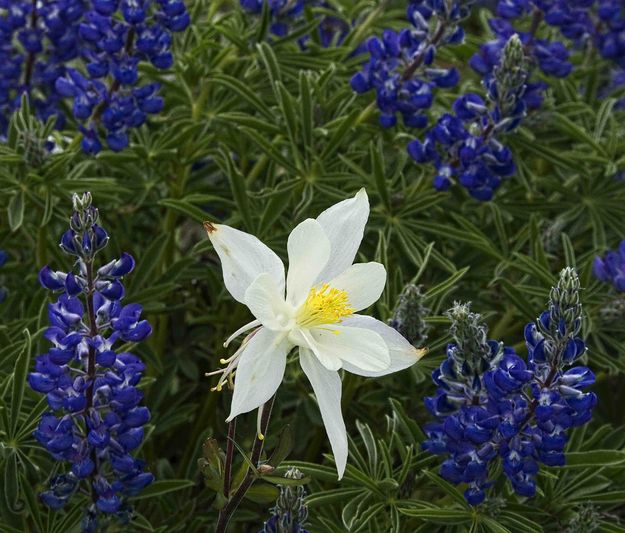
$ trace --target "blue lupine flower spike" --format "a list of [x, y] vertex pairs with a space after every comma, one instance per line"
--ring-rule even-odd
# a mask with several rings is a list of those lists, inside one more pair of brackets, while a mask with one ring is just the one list
[[372, 37], [367, 43], [370, 59], [351, 79], [351, 88], [358, 93], [364, 93], [375, 88], [377, 105], [381, 112], [380, 122], [383, 127], [393, 127], [397, 121], [397, 115], [401, 115], [405, 126], [423, 129], [427, 124], [426, 110], [432, 106], [434, 88], [446, 88], [455, 86], [459, 80], [459, 72], [454, 68], [438, 68], [433, 65], [437, 49], [442, 45], [463, 43], [465, 33], [458, 23], [469, 14], [471, 1], [443, 0], [420, 0], [411, 2], [407, 9], [407, 17], [412, 26], [398, 32], [388, 29], [383, 32], [382, 38]]
[[64, 75], [68, 63], [78, 57], [80, 49], [78, 32], [79, 22], [85, 9], [83, 0], [60, 0], [53, 2], [34, 2], [30, 0], [2, 0], [0, 4], [0, 75], [2, 82], [0, 89], [0, 136], [4, 136], [7, 131], [10, 115], [19, 107], [22, 94], [27, 94], [38, 117], [43, 121], [54, 116], [57, 128], [62, 128], [65, 120], [60, 104], [60, 96], [55, 89], [54, 84], [57, 77]]
[[191, 22], [183, 0], [143, 0], [139, 2], [126, 0], [95, 0], [92, 4], [93, 8], [85, 13], [79, 28], [79, 35], [82, 41], [82, 55], [86, 63], [86, 73], [68, 67], [66, 75], [57, 79], [54, 85], [59, 94], [73, 99], [73, 116], [80, 123], [83, 136], [82, 147], [86, 153], [97, 154], [102, 148], [99, 125], [104, 127], [107, 146], [114, 151], [120, 151], [129, 145], [128, 130], [141, 126], [146, 120], [148, 115], [160, 112], [164, 104], [163, 99], [158, 95], [159, 83], [140, 84], [138, 69], [140, 62], [148, 61], [158, 69], [169, 69], [173, 64], [173, 56], [171, 52], [172, 33], [183, 31]]
[[425, 406], [438, 420], [426, 426], [427, 439], [423, 444], [423, 448], [437, 454], [447, 455], [440, 472], [445, 479], [455, 484], [466, 483], [465, 497], [472, 506], [485, 501], [487, 488], [493, 483], [489, 478], [490, 463], [500, 460], [504, 472], [516, 493], [525, 497], [535, 496], [538, 465], [557, 466], [565, 465], [565, 449], [568, 429], [585, 424], [590, 420], [597, 400], [595, 393], [585, 391], [595, 380], [592, 370], [575, 364], [587, 349], [581, 336], [582, 308], [579, 298], [579, 279], [574, 269], [566, 268], [561, 272], [558, 284], [551, 290], [549, 308], [533, 323], [528, 324], [525, 329], [528, 357], [526, 362], [510, 348], [503, 348], [500, 342], [487, 340], [487, 330], [478, 315], [469, 312], [468, 306], [456, 305], [450, 312], [454, 342], [448, 346], [446, 359], [431, 376], [438, 387], [435, 397], [425, 398]]
[[82, 525], [82, 531], [95, 531], [102, 517], [115, 516], [124, 522], [130, 518], [131, 510], [124, 499], [136, 494], [153, 481], [153, 474], [144, 471], [144, 463], [131, 454], [141, 444], [144, 434], [143, 426], [150, 420], [150, 410], [140, 405], [143, 394], [137, 387], [145, 367], [136, 355], [115, 347], [117, 343], [140, 342], [152, 332], [149, 323], [141, 318], [141, 306], [134, 304], [123, 305], [124, 289], [121, 278], [132, 270], [135, 261], [127, 254], [98, 268], [95, 259], [108, 242], [108, 234], [99, 224], [99, 212], [92, 204], [91, 194], [73, 196], [74, 211], [70, 219], [70, 228], [63, 234], [60, 245], [63, 250], [76, 258], [75, 269], [69, 272], [54, 271], [48, 265], [41, 269], [39, 279], [44, 287], [59, 294], [57, 301], [48, 306], [49, 327], [43, 335], [53, 345], [47, 352], [37, 356], [34, 371], [27, 376], [31, 388], [46, 395], [50, 410], [43, 416], [34, 435], [56, 460], [69, 462], [69, 471], [53, 478], [48, 489], [41, 494], [42, 501], [54, 510], [63, 507], [83, 483], [91, 493], [93, 503], [86, 509]]
[[425, 304], [425, 296], [421, 287], [413, 284], [409, 284], [404, 287], [399, 297], [397, 304], [392, 317], [389, 321], [389, 325], [396, 330], [414, 346], [424, 346], [427, 339], [428, 326], [425, 320], [430, 311]]
[[484, 85], [487, 92], [487, 100], [474, 93], [468, 93], [458, 98], [453, 105], [453, 114], [444, 114], [426, 134], [424, 141], [416, 139], [408, 144], [408, 152], [416, 163], [432, 163], [437, 171], [432, 184], [439, 191], [447, 191], [455, 180], [475, 198], [482, 201], [490, 200], [504, 177], [511, 175], [516, 171], [511, 152], [501, 141], [501, 134], [511, 132], [519, 125], [527, 110], [526, 98], [530, 98], [534, 89], [527, 83], [529, 65], [520, 38], [515, 34], [510, 37], [505, 46], [499, 64], [484, 78]]

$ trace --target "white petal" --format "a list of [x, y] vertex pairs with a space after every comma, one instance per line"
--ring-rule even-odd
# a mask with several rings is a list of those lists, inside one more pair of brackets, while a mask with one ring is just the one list
[[267, 273], [271, 275], [280, 289], [284, 293], [284, 265], [278, 256], [255, 236], [249, 234], [225, 225], [215, 224], [206, 224], [208, 235], [221, 261], [225, 286], [233, 297], [239, 302], [244, 303], [245, 292], [251, 283], [262, 273]]
[[281, 382], [284, 374], [287, 354], [290, 346], [284, 334], [261, 328], [250, 340], [242, 354], [236, 370], [234, 391], [228, 421], [242, 413], [246, 413], [264, 404], [273, 396]]
[[341, 410], [341, 380], [337, 372], [328, 370], [321, 364], [310, 350], [300, 347], [300, 363], [303, 370], [310, 382], [318, 402], [322, 418], [332, 449], [338, 473], [338, 479], [342, 478], [346, 465], [348, 454], [348, 447], [346, 430]]
[[344, 290], [347, 292], [350, 307], [355, 311], [365, 309], [377, 301], [383, 292], [386, 281], [386, 272], [385, 268], [382, 264], [375, 262], [359, 263], [350, 266], [341, 274], [329, 282], [331, 287]]
[[263, 326], [275, 331], [283, 331], [287, 328], [292, 316], [292, 308], [285, 302], [283, 293], [277, 285], [273, 277], [267, 273], [263, 273], [258, 276], [247, 289], [245, 293], [244, 303]]
[[325, 368], [330, 371], [337, 371], [342, 367], [343, 363], [341, 359], [334, 353], [330, 353], [326, 351], [320, 351], [318, 347], [313, 339], [310, 331], [303, 329], [296, 329], [290, 333], [290, 339], [292, 343], [305, 349], [310, 349]]
[[357, 315], [352, 315], [344, 319], [343, 324], [352, 327], [367, 329], [375, 332], [380, 335], [388, 347], [390, 356], [390, 365], [387, 369], [379, 371], [365, 371], [345, 361], [342, 367], [347, 371], [364, 376], [371, 377], [377, 377], [396, 372], [412, 366], [427, 353], [427, 349], [417, 349], [412, 345], [399, 333], [394, 329], [384, 323], [369, 316]]
[[287, 245], [289, 262], [287, 278], [287, 299], [293, 306], [298, 306], [305, 300], [319, 275], [328, 262], [331, 247], [328, 239], [321, 225], [315, 219], [307, 219], [296, 226], [289, 236]]
[[328, 263], [317, 279], [317, 282], [326, 282], [335, 277], [347, 269], [353, 262], [363, 237], [365, 225], [369, 215], [369, 204], [366, 192], [363, 187], [354, 197], [338, 203], [321, 213], [317, 218], [328, 238], [331, 244], [331, 253]]
[[379, 372], [387, 369], [390, 364], [389, 349], [380, 335], [371, 330], [344, 326], [339, 324], [335, 324], [309, 329], [313, 353], [322, 355], [324, 359], [331, 358], [339, 358], [344, 364], [349, 363], [365, 371]]

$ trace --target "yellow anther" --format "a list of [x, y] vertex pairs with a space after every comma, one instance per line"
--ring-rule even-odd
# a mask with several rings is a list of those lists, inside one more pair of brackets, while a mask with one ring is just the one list
[[353, 314], [354, 310], [350, 306], [347, 291], [333, 288], [329, 284], [325, 284], [318, 288], [312, 288], [306, 300], [299, 310], [297, 316], [297, 323], [302, 327], [310, 327], [341, 322], [343, 318]]
[[258, 439], [262, 441], [263, 439], [264, 441], [265, 437], [262, 433], [258, 433]]

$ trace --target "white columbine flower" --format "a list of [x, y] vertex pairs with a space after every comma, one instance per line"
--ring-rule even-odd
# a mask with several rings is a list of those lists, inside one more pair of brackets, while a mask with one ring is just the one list
[[415, 348], [396, 331], [382, 322], [370, 317], [356, 314], [378, 300], [385, 286], [386, 274], [384, 266], [376, 262], [352, 264], [361, 241], [369, 212], [366, 190], [362, 189], [354, 197], [332, 206], [315, 219], [306, 219], [293, 230], [288, 239], [289, 270], [285, 281], [285, 268], [279, 257], [256, 237], [225, 225], [205, 223], [208, 235], [221, 260], [225, 285], [234, 298], [248, 307], [255, 319], [235, 332], [226, 342], [225, 347], [236, 337], [251, 330], [236, 353], [229, 359], [220, 361], [227, 367], [211, 374], [222, 374], [216, 389], [220, 390], [236, 368], [234, 391], [228, 422], [238, 415], [260, 407], [274, 395], [283, 378], [288, 354], [296, 346], [299, 350], [299, 361], [314, 390], [334, 455], [339, 476], [343, 476], [348, 454], [347, 435], [341, 411], [341, 386], [339, 368], [363, 376], [380, 376], [404, 369], [415, 363], [426, 352]]

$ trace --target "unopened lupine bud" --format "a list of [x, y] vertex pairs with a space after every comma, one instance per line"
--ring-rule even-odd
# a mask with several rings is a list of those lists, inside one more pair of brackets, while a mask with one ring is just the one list
[[409, 284], [404, 288], [399, 296], [395, 310], [389, 324], [392, 327], [405, 337], [409, 342], [415, 346], [423, 346], [427, 338], [428, 327], [425, 319], [429, 313], [429, 309], [425, 306], [423, 293], [421, 287], [413, 284]]
[[[302, 485], [278, 485], [280, 492], [270, 519], [265, 524], [263, 529], [258, 533], [310, 533], [304, 528], [308, 515], [308, 511], [304, 501], [306, 491]], [[296, 468], [291, 468], [285, 474], [285, 478], [297, 480], [303, 479], [304, 475]]]

